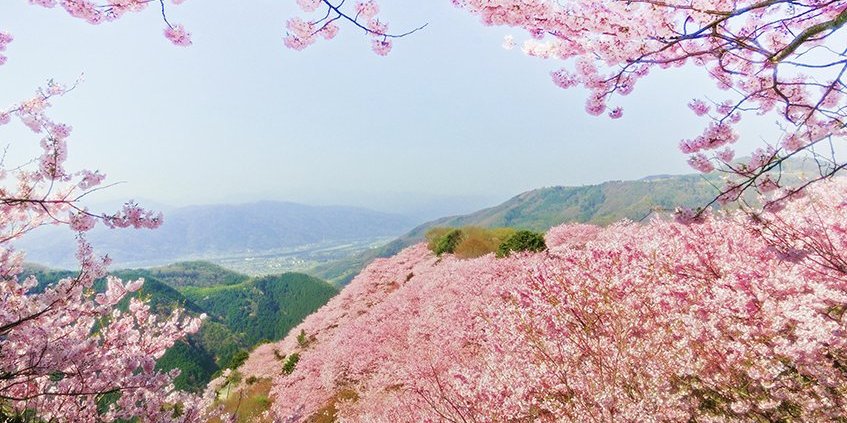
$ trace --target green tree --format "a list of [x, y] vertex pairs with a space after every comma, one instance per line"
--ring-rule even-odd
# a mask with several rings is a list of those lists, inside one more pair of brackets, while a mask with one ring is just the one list
[[500, 245], [497, 251], [497, 257], [507, 257], [513, 252], [529, 251], [530, 252], [539, 252], [547, 249], [546, 245], [544, 241], [543, 234], [526, 230], [519, 230]]

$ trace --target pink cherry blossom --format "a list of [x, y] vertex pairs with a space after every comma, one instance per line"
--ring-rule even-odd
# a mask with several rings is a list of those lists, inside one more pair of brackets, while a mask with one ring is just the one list
[[189, 46], [192, 44], [191, 39], [191, 34], [187, 32], [182, 25], [176, 25], [174, 26], [169, 26], [164, 29], [164, 36], [168, 39], [174, 44], [178, 46]]
[[80, 232], [85, 232], [90, 230], [94, 227], [96, 222], [95, 218], [90, 215], [87, 210], [83, 210], [78, 212], [71, 212], [69, 219], [69, 226], [73, 231]]
[[733, 160], [735, 152], [732, 148], [728, 147], [720, 150], [715, 153], [717, 158], [721, 161], [725, 163], [729, 163]]
[[702, 116], [708, 113], [710, 108], [704, 101], [700, 100], [694, 100], [688, 104], [689, 108], [694, 111], [697, 116]]
[[688, 163], [691, 167], [700, 172], [704, 173], [708, 173], [714, 171], [714, 166], [710, 159], [703, 154], [699, 153], [694, 155], [689, 158]]
[[379, 12], [379, 7], [377, 3], [373, 0], [367, 0], [365, 1], [358, 1], [355, 5], [355, 9], [357, 16], [361, 16], [362, 18], [369, 19], [375, 17]]
[[105, 180], [105, 176], [97, 171], [84, 170], [78, 173], [82, 178], [80, 182], [78, 183], [78, 187], [83, 190], [88, 190], [101, 184]]
[[[102, 182], [105, 175], [90, 170], [68, 171], [66, 160], [72, 127], [51, 119], [48, 112], [52, 99], [66, 94], [70, 89], [51, 81], [33, 97], [12, 106], [2, 113], [2, 121], [18, 118], [37, 132], [47, 133], [41, 140], [42, 153], [30, 165], [11, 169], [0, 167], [0, 174], [18, 182], [3, 188], [0, 209], [0, 365], [0, 414], [13, 419], [18, 415], [45, 421], [108, 421], [121, 420], [201, 422], [209, 419], [211, 399], [176, 391], [172, 383], [178, 372], [164, 373], [155, 369], [155, 361], [180, 338], [197, 331], [204, 316], [193, 318], [178, 312], [167, 318], [153, 314], [148, 306], [134, 297], [125, 311], [116, 306], [130, 293], [139, 289], [144, 280], [126, 282], [108, 276], [105, 292], [94, 294], [94, 280], [107, 276], [108, 257], [95, 254], [93, 247], [82, 234], [92, 229], [99, 220], [112, 227], [153, 228], [161, 224], [161, 215], [143, 209], [131, 201], [117, 214], [99, 217], [78, 204], [79, 199]], [[24, 254], [15, 251], [10, 244], [40, 225], [65, 224], [70, 230], [78, 232], [76, 254], [80, 269], [75, 275], [38, 289], [38, 279], [23, 273]], [[110, 393], [120, 393], [112, 405], [97, 411], [101, 396]]]
[[331, 40], [337, 35], [339, 30], [339, 26], [333, 23], [328, 23], [320, 30], [320, 34], [322, 35], [324, 39]]
[[613, 119], [618, 119], [622, 117], [623, 115], [623, 109], [620, 107], [616, 107], [611, 111], [609, 112], [609, 116]]
[[306, 12], [311, 12], [315, 11], [322, 2], [322, 0], [296, 0], [301, 9]]
[[[847, 243], [844, 201], [847, 183], [833, 180], [810, 190], [807, 195], [786, 204], [780, 212], [701, 214], [698, 220], [680, 224], [659, 217], [645, 224], [622, 222], [603, 228], [587, 225], [561, 225], [547, 233], [549, 251], [498, 259], [491, 255], [464, 261], [448, 255], [436, 258], [423, 244], [408, 248], [392, 258], [376, 260], [328, 304], [307, 319], [280, 342], [258, 347], [240, 370], [247, 376], [274, 377], [272, 412], [282, 421], [308, 421], [331, 406], [344, 421], [517, 421], [528, 416], [544, 416], [551, 421], [670, 421], [727, 421], [792, 418], [808, 421], [828, 421], [842, 416], [847, 376], [834, 365], [847, 346], [843, 335], [847, 322], [825, 311], [847, 301], [846, 268], [831, 265], [844, 259]], [[301, 358], [291, 375], [280, 375], [281, 358], [296, 352]], [[296, 339], [304, 334], [310, 340], [305, 345]], [[354, 397], [356, 401], [339, 401], [339, 396]]]
[[392, 47], [392, 43], [391, 40], [379, 40], [375, 39], [373, 42], [373, 48], [372, 46], [374, 52], [381, 56], [386, 56], [390, 51]]

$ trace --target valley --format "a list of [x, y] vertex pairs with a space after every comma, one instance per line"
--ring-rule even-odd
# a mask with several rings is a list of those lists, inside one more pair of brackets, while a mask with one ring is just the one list
[[224, 257], [202, 257], [203, 260], [207, 260], [223, 267], [249, 275], [258, 276], [289, 272], [302, 272], [309, 273], [315, 267], [326, 266], [383, 246], [396, 238], [394, 237], [376, 237], [346, 241], [329, 241], [313, 244], [303, 245], [288, 249], [264, 251]]
[[[262, 201], [253, 203], [202, 205], [178, 208], [168, 212], [161, 227], [155, 230], [129, 231], [112, 230], [101, 226], [95, 227], [87, 236], [97, 251], [109, 252], [114, 268], [135, 268], [160, 266], [179, 261], [202, 260], [226, 264], [232, 268], [254, 276], [291, 271], [298, 271], [367, 249], [380, 242], [394, 238], [420, 223], [414, 218], [356, 207], [336, 206], [316, 206], [287, 202]], [[27, 261], [55, 268], [71, 268], [76, 265], [73, 232], [53, 225], [39, 228], [15, 243], [16, 247], [27, 251]]]

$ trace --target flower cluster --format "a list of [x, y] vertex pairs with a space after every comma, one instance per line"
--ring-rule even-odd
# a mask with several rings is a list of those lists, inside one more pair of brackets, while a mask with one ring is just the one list
[[[155, 2], [148, 0], [109, 0], [99, 3], [88, 0], [30, 0], [30, 3], [47, 8], [54, 8], [58, 5], [71, 16], [85, 21], [91, 24], [98, 24], [117, 20], [129, 13], [135, 13], [143, 11]], [[162, 14], [166, 24], [164, 36], [174, 44], [180, 46], [186, 46], [191, 45], [190, 34], [180, 25], [172, 25], [164, 15], [164, 2], [161, 2]], [[172, 0], [172, 4], [179, 5], [186, 0]], [[0, 58], [0, 64], [2, 64], [2, 58]]]
[[385, 56], [391, 51], [393, 43], [389, 34], [387, 24], [376, 17], [379, 12], [379, 5], [373, 0], [357, 1], [349, 11], [342, 8], [343, 2], [335, 5], [328, 1], [318, 0], [296, 0], [302, 11], [309, 13], [315, 12], [323, 2], [326, 7], [326, 11], [322, 18], [312, 21], [308, 21], [298, 17], [289, 19], [286, 24], [287, 32], [283, 40], [286, 47], [297, 50], [302, 50], [316, 42], [319, 36], [328, 40], [334, 38], [339, 30], [338, 21], [344, 20], [364, 31], [371, 37], [372, 50], [378, 55]]
[[[13, 38], [11, 34], [4, 32], [0, 31], [0, 65], [4, 65], [8, 58], [2, 54], [6, 49], [8, 44], [12, 42]], [[0, 119], [0, 124], [3, 124], [2, 119]]]
[[[552, 73], [554, 83], [563, 88], [581, 86], [590, 91], [585, 105], [587, 113], [598, 116], [607, 112], [611, 118], [621, 118], [621, 110], [611, 104], [617, 96], [629, 95], [638, 81], [655, 68], [663, 69], [688, 65], [699, 67], [726, 93], [726, 100], [712, 104], [698, 98], [687, 105], [696, 115], [711, 120], [698, 138], [680, 142], [681, 151], [690, 155], [689, 164], [698, 171], [711, 173], [719, 162], [733, 175], [729, 189], [760, 185], [754, 181], [765, 173], [736, 172], [739, 168], [731, 163], [734, 153], [731, 146], [738, 138], [735, 128], [745, 114], [775, 114], [785, 132], [781, 151], [777, 151], [758, 167], [771, 169], [795, 152], [804, 149], [824, 164], [821, 179], [838, 170], [842, 162], [815, 153], [811, 147], [822, 141], [843, 140], [847, 134], [847, 87], [845, 83], [843, 39], [832, 35], [847, 22], [847, 1], [795, 3], [721, 0], [689, 1], [656, 1], [573, 0], [554, 2], [542, 0], [498, 1], [464, 0], [453, 3], [479, 17], [485, 25], [522, 28], [530, 35], [522, 50], [530, 56], [559, 59], [565, 63], [565, 68]], [[504, 45], [511, 47], [515, 43], [510, 37]]]
[[178, 25], [165, 27], [164, 33], [165, 37], [169, 40], [174, 44], [178, 46], [189, 46], [192, 44], [191, 39], [191, 34], [184, 29], [183, 25]]

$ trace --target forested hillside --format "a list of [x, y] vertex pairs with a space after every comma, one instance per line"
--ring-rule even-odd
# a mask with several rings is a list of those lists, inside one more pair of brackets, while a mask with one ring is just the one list
[[[177, 388], [187, 390], [202, 390], [215, 374], [226, 368], [238, 366], [247, 356], [247, 352], [260, 343], [280, 339], [293, 327], [324, 304], [338, 292], [335, 288], [323, 281], [307, 275], [290, 273], [254, 279], [205, 262], [186, 262], [150, 269], [119, 270], [111, 273], [126, 280], [144, 278], [145, 282], [139, 290], [124, 298], [119, 306], [125, 308], [131, 298], [141, 298], [148, 302], [155, 313], [166, 317], [178, 308], [192, 316], [207, 315], [198, 332], [176, 343], [157, 363], [158, 367], [165, 370], [179, 368], [182, 374], [174, 380]], [[63, 278], [76, 276], [72, 271], [52, 271], [40, 266], [29, 266], [24, 273], [37, 275], [42, 288]], [[97, 291], [105, 290], [105, 280], [100, 280], [94, 284]]]
[[324, 304], [337, 293], [336, 289], [325, 282], [313, 277], [302, 274], [289, 273], [287, 274], [251, 279], [239, 284], [204, 287], [188, 286], [181, 290], [185, 297], [195, 303], [213, 318], [223, 323], [234, 332], [243, 335], [246, 345], [254, 345], [264, 340], [275, 340], [284, 336], [290, 329]]
[[250, 279], [249, 276], [238, 273], [208, 262], [202, 261], [192, 261], [188, 262], [180, 262], [171, 264], [164, 266], [151, 268], [143, 270], [144, 273], [162, 281], [170, 286], [178, 288], [185, 287], [200, 287], [222, 285], [233, 285], [245, 282]]

